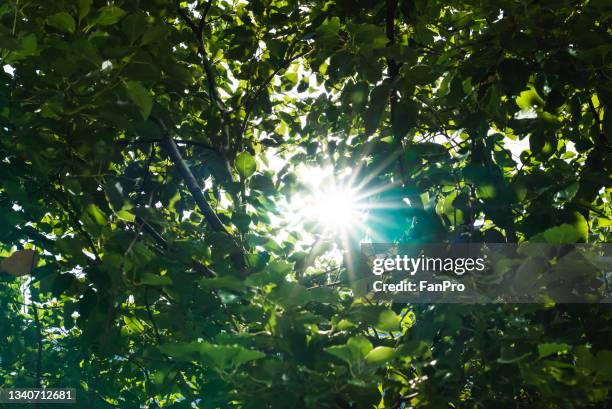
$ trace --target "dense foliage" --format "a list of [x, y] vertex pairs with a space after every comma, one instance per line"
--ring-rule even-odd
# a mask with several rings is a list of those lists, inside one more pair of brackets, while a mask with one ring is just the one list
[[[0, 4], [0, 244], [3, 258], [21, 248], [36, 248], [42, 260], [29, 276], [17, 278], [5, 273], [0, 278], [0, 384], [4, 387], [77, 387], [80, 408], [167, 408], [543, 408], [602, 407], [609, 405], [612, 382], [612, 315], [607, 305], [383, 305], [344, 286], [358, 242], [367, 234], [379, 241], [433, 241], [518, 242], [548, 231], [554, 241], [609, 242], [612, 211], [611, 54], [611, 4], [603, 0], [488, 0], [362, 0], [314, 1], [276, 0], [183, 2], [108, 0], [6, 0]], [[366, 231], [353, 231], [346, 241], [312, 223], [295, 226], [289, 199], [306, 191], [297, 171], [302, 166], [348, 169], [371, 207]], [[344, 255], [344, 263], [327, 255], [332, 248]]]

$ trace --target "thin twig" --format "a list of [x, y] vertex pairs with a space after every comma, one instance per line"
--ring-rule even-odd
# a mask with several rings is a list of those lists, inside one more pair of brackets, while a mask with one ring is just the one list
[[[36, 333], [37, 350], [36, 359], [36, 383], [37, 387], [42, 388], [42, 357], [43, 341], [41, 324], [39, 316], [39, 312], [34, 299], [32, 299], [31, 307], [32, 307], [35, 325]], [[36, 298], [37, 294], [36, 290], [30, 290], [32, 298]], [[39, 408], [39, 403], [37, 403], [36, 407]], [[30, 284], [31, 284], [33, 280], [30, 280]]]
[[[206, 149], [213, 151], [218, 152], [218, 148], [206, 143], [197, 141], [175, 138], [174, 140], [177, 144], [182, 145], [187, 145], [200, 147]], [[118, 144], [125, 145], [152, 144], [164, 142], [164, 138], [156, 138], [154, 139], [139, 139], [130, 141], [124, 140], [117, 141]]]
[[148, 299], [148, 294], [149, 286], [145, 286], [145, 293], [144, 297], [145, 303], [145, 308], [150, 322], [151, 322], [156, 340], [159, 345], [163, 344], [162, 343], [161, 334], [160, 336], [159, 330], [152, 314], [150, 306]]
[[248, 96], [246, 99], [245, 115], [241, 124], [240, 131], [241, 138], [244, 135], [250, 115], [257, 99], [279, 72], [284, 69], [297, 59], [305, 56], [313, 50], [309, 50], [297, 54], [291, 57], [286, 60], [269, 75], [266, 79], [257, 89], [252, 96]]
[[51, 193], [54, 197], [56, 201], [64, 210], [68, 214], [69, 218], [76, 229], [78, 231], [83, 235], [88, 242], [90, 248], [94, 256], [96, 261], [100, 262], [101, 260], [99, 253], [96, 247], [93, 239], [80, 223], [79, 218], [69, 204], [65, 203], [52, 191]]

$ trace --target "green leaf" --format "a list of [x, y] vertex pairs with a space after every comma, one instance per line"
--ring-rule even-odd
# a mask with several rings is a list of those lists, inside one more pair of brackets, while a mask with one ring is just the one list
[[116, 214], [119, 219], [122, 220], [129, 222], [134, 222], [135, 220], [135, 215], [130, 212], [127, 210], [124, 209], [119, 211]]
[[262, 352], [253, 350], [249, 350], [239, 347], [237, 351], [234, 346], [232, 350], [233, 355], [231, 357], [231, 365], [235, 367], [251, 361], [263, 358], [266, 355]]
[[181, 361], [189, 362], [196, 361], [203, 361], [218, 370], [223, 370], [235, 368], [248, 362], [265, 357], [265, 354], [259, 351], [247, 349], [237, 345], [219, 345], [202, 342], [194, 342], [190, 343], [180, 343], [164, 345], [158, 347], [161, 351]]
[[113, 209], [117, 210], [121, 210], [124, 205], [125, 199], [123, 195], [123, 188], [119, 182], [113, 183], [107, 183], [104, 188], [106, 196], [110, 203]]
[[266, 194], [275, 194], [275, 187], [274, 183], [270, 177], [265, 175], [254, 175], [250, 181], [250, 185], [251, 189], [257, 190], [262, 192]]
[[138, 107], [143, 119], [147, 119], [151, 112], [153, 101], [152, 97], [146, 88], [142, 86], [139, 82], [127, 81], [125, 84], [128, 94], [130, 98]]
[[394, 135], [399, 138], [404, 137], [409, 131], [415, 127], [417, 123], [418, 105], [413, 101], [407, 98], [404, 98], [397, 103], [393, 118], [392, 127]]
[[447, 148], [439, 144], [431, 142], [421, 142], [407, 146], [405, 158], [410, 162], [415, 162], [420, 163], [420, 160], [425, 160], [429, 162], [442, 162], [450, 158], [450, 156]]
[[38, 47], [37, 39], [36, 35], [32, 33], [22, 39], [21, 44], [22, 50], [20, 54], [25, 56], [29, 55], [33, 55], [36, 54]]
[[376, 328], [386, 331], [395, 331], [399, 330], [400, 319], [394, 311], [388, 309], [381, 312], [378, 318], [378, 323], [376, 324]]
[[122, 30], [128, 37], [132, 43], [145, 31], [147, 27], [147, 23], [145, 18], [140, 14], [131, 14], [123, 20], [121, 24]]
[[353, 361], [353, 356], [350, 348], [345, 345], [341, 345], [337, 346], [333, 346], [325, 348], [325, 351], [332, 355], [333, 355], [349, 364], [350, 365]]
[[547, 357], [548, 356], [554, 354], [564, 353], [568, 352], [569, 348], [568, 344], [554, 343], [543, 343], [538, 345], [539, 358]]
[[356, 336], [348, 339], [347, 343], [344, 345], [338, 345], [325, 348], [325, 351], [343, 360], [351, 365], [363, 360], [373, 348], [372, 344], [365, 336]]
[[407, 79], [415, 84], [422, 85], [426, 85], [431, 83], [435, 81], [439, 75], [431, 66], [425, 65], [417, 65], [408, 70], [406, 75]]
[[134, 333], [139, 333], [143, 332], [145, 328], [144, 327], [142, 323], [138, 318], [132, 316], [124, 315], [123, 318], [124, 322], [130, 330]]
[[143, 273], [140, 279], [140, 284], [142, 285], [161, 286], [165, 286], [170, 285], [173, 283], [171, 278], [166, 276], [162, 276], [149, 273]]
[[390, 92], [390, 88], [388, 84], [384, 83], [374, 88], [370, 95], [369, 104], [364, 117], [366, 134], [370, 135], [376, 131], [379, 125], [387, 105]]
[[100, 209], [95, 205], [91, 204], [87, 206], [86, 210], [87, 212], [97, 224], [102, 225], [106, 225], [107, 223], [107, 219]]
[[349, 346], [354, 353], [360, 357], [365, 357], [372, 349], [372, 345], [370, 341], [366, 337], [362, 336], [357, 336], [355, 337], [351, 337], [347, 342], [347, 346]]
[[536, 242], [540, 242], [554, 244], [569, 244], [578, 242], [582, 236], [581, 232], [575, 227], [569, 224], [564, 224], [560, 226], [553, 227], [547, 230], [532, 237], [529, 241]]
[[317, 35], [317, 39], [321, 45], [324, 49], [331, 50], [335, 48], [339, 41], [338, 33], [341, 27], [339, 17], [332, 17], [327, 19], [316, 29]]
[[394, 358], [396, 352], [394, 348], [388, 347], [380, 346], [371, 350], [365, 357], [365, 362], [370, 365], [380, 365], [385, 363], [389, 361]]
[[534, 85], [529, 85], [527, 90], [521, 92], [519, 96], [515, 99], [518, 106], [522, 109], [530, 109], [528, 108], [540, 109], [545, 105], [543, 100], [533, 86]]
[[66, 12], [60, 12], [47, 17], [47, 24], [60, 30], [72, 33], [75, 31], [76, 25], [75, 21], [71, 15]]
[[114, 24], [120, 20], [126, 13], [123, 9], [115, 6], [111, 6], [107, 7], [104, 7], [100, 9], [98, 17], [94, 20], [94, 24], [101, 25], [101, 26], [110, 25]]
[[237, 291], [239, 292], [244, 290], [244, 285], [242, 281], [236, 277], [232, 276], [222, 276], [220, 277], [208, 278], [204, 278], [200, 280], [200, 287], [207, 290], [212, 290], [223, 289]]
[[299, 306], [303, 306], [311, 300], [309, 292], [307, 291], [305, 287], [297, 283], [291, 282], [283, 282], [272, 291], [269, 296], [270, 300], [286, 308], [293, 308]]
[[250, 275], [246, 278], [245, 283], [247, 286], [262, 287], [271, 283], [280, 284], [286, 281], [286, 277], [293, 267], [290, 263], [278, 260], [274, 260], [269, 263], [267, 267], [263, 271]]
[[247, 152], [242, 152], [236, 157], [235, 166], [242, 179], [246, 179], [252, 175], [256, 171], [257, 165], [255, 159]]
[[161, 39], [167, 35], [169, 31], [168, 26], [161, 24], [157, 24], [149, 27], [142, 37], [141, 41], [143, 45], [147, 44], [152, 43]]
[[79, 19], [81, 19], [89, 14], [93, 0], [78, 0], [78, 5]]

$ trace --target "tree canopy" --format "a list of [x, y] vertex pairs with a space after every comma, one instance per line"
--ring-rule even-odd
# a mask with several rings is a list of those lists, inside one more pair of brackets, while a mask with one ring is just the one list
[[[80, 408], [160, 408], [540, 408], [603, 407], [610, 404], [612, 311], [605, 305], [466, 305], [380, 303], [346, 284], [360, 243], [366, 236], [381, 242], [521, 242], [537, 236], [553, 242], [609, 242], [612, 212], [611, 7], [608, 1], [345, 0], [329, 1], [264, 0], [237, 1], [6, 0], [0, 6], [0, 257], [21, 249], [34, 249], [38, 255], [25, 273], [0, 275], [0, 384], [4, 387], [76, 387]], [[332, 169], [321, 183], [353, 184], [368, 215], [368, 220], [342, 232], [296, 216], [295, 203], [312, 189], [300, 176], [304, 169]]]

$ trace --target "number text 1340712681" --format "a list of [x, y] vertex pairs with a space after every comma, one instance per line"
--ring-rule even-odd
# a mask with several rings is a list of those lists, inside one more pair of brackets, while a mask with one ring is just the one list
[[75, 389], [65, 388], [61, 389], [27, 388], [14, 388], [12, 389], [0, 389], [0, 403], [76, 403], [76, 394]]

